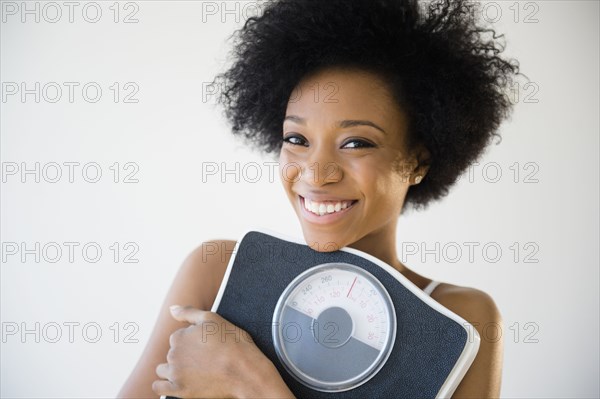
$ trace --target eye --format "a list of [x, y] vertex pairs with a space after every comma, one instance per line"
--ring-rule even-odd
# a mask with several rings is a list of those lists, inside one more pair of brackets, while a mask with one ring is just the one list
[[[344, 144], [342, 148], [352, 149], [356, 149], [369, 148], [375, 147], [375, 145], [365, 140], [354, 139], [348, 141]], [[283, 142], [286, 143], [297, 146], [303, 146], [307, 147], [308, 145], [306, 140], [304, 137], [297, 135], [289, 135], [283, 138]]]
[[290, 135], [284, 138], [283, 139], [284, 143], [286, 143], [294, 145], [299, 145], [306, 146], [305, 144], [306, 140], [302, 137], [297, 135]]
[[[374, 147], [374, 145], [367, 141], [354, 139], [347, 142], [344, 146], [345, 148], [356, 149], [366, 148], [370, 148]], [[348, 144], [353, 144], [353, 145], [348, 147]]]

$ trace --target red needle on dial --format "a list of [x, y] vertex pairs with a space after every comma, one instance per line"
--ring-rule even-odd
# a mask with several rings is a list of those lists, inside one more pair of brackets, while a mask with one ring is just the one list
[[349, 297], [351, 291], [357, 279], [357, 278], [356, 276], [353, 282], [349, 291], [348, 292], [347, 297]]

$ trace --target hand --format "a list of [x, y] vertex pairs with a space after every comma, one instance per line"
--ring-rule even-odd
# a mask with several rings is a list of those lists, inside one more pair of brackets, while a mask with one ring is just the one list
[[157, 395], [165, 395], [183, 398], [195, 398], [204, 397], [219, 398], [268, 397], [293, 397], [273, 364], [257, 347], [248, 333], [215, 313], [190, 307], [171, 306], [171, 313], [176, 320], [191, 323], [188, 327], [177, 330], [170, 337], [170, 349], [167, 355], [167, 362], [157, 366], [156, 373], [162, 379], [154, 381], [152, 388]]

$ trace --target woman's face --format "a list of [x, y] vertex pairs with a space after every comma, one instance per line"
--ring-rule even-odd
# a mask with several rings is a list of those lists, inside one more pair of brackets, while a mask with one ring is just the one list
[[335, 68], [323, 70], [301, 81], [290, 97], [283, 126], [283, 144], [280, 154], [280, 174], [285, 190], [300, 221], [306, 243], [316, 250], [329, 252], [347, 246], [363, 249], [360, 245], [350, 245], [361, 240], [376, 242], [387, 234], [395, 234], [396, 224], [409, 186], [414, 180], [415, 159], [410, 158], [405, 145], [407, 134], [407, 118], [393, 99], [384, 82], [378, 76], [368, 72]]

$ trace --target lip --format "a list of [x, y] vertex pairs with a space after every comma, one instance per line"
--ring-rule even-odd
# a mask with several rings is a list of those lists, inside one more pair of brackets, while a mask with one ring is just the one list
[[[356, 200], [333, 196], [310, 192], [311, 193], [305, 193], [307, 194], [309, 199], [313, 201], [322, 202], [332, 202], [345, 201], [350, 202]], [[301, 196], [301, 197], [306, 198], [306, 197]]]
[[304, 201], [304, 197], [298, 195], [300, 209], [305, 219], [312, 223], [317, 224], [329, 224], [339, 220], [345, 216], [345, 214], [352, 210], [358, 202], [357, 200], [350, 206], [338, 212], [327, 214], [320, 216], [308, 211], [305, 207]]

